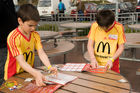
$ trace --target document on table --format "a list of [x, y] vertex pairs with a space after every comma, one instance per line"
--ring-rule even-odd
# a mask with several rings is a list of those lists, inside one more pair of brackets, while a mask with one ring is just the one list
[[62, 85], [66, 85], [65, 84], [74, 80], [78, 77], [77, 76], [67, 75], [69, 74], [58, 73], [57, 76], [51, 75], [47, 75], [46, 78], [47, 80], [52, 82], [57, 83]]
[[67, 63], [59, 70], [66, 71], [76, 71], [80, 72], [83, 71], [87, 64], [85, 63]]

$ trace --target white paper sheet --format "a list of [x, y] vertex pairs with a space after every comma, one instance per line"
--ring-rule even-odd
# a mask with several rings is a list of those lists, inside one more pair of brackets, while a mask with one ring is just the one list
[[50, 75], [46, 76], [46, 79], [49, 81], [60, 84], [64, 85], [69, 82], [74, 80], [78, 77], [76, 76], [69, 75], [67, 74], [59, 73], [58, 72], [57, 77], [53, 75]]

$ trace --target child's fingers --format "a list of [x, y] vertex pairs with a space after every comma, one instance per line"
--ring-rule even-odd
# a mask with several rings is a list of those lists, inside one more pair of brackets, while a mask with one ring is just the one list
[[39, 86], [46, 86], [44, 85], [46, 84], [41, 81], [36, 81], [36, 85]]
[[109, 64], [106, 64], [105, 68], [108, 70], [109, 68], [110, 70], [110, 68]]
[[50, 74], [52, 74], [56, 76], [57, 76], [57, 69], [55, 68], [51, 68], [50, 70]]
[[99, 65], [97, 64], [99, 63], [96, 63], [96, 67], [97, 69]]
[[44, 75], [43, 78], [42, 76], [43, 81], [48, 81], [45, 77]]

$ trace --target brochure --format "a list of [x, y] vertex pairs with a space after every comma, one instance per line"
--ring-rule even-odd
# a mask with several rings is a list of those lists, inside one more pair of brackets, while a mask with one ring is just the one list
[[36, 86], [35, 81], [33, 81], [27, 84], [21, 88], [19, 89], [21, 90], [28, 93], [52, 93], [62, 86], [63, 85], [57, 84], [46, 84], [46, 86], [42, 87], [40, 87]]
[[76, 76], [74, 76], [66, 74], [61, 73], [57, 73], [57, 76], [53, 75], [47, 75], [46, 78], [47, 80], [52, 82], [55, 83], [63, 85], [65, 85], [65, 84], [74, 80], [78, 77]]

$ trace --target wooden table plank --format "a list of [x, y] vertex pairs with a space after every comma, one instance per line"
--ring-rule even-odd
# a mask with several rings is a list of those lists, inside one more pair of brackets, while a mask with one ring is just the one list
[[[88, 74], [84, 74], [83, 76], [83, 73], [75, 73], [77, 74], [70, 72], [63, 72], [71, 75], [74, 75], [79, 77], [79, 79], [90, 81], [93, 82], [96, 82], [97, 84], [97, 82], [105, 85], [117, 87], [124, 89], [123, 88], [127, 90], [131, 89], [130, 88], [129, 84], [127, 83], [121, 83], [117, 81], [120, 80], [119, 78], [117, 78], [112, 80], [112, 78], [108, 77], [109, 78], [102, 77], [98, 77], [98, 75], [96, 76]], [[101, 76], [104, 76], [106, 74], [101, 74]], [[122, 78], [120, 79], [124, 78], [121, 76]]]
[[[85, 87], [86, 87], [90, 88], [94, 90], [95, 89], [102, 90], [106, 92], [113, 93], [119, 93], [119, 91], [122, 93], [129, 93], [129, 89], [125, 89], [124, 87], [124, 89], [120, 87], [120, 88], [112, 86], [110, 86], [106, 83], [97, 83], [100, 81], [95, 82], [97, 81], [93, 82], [90, 81], [79, 79], [76, 80], [71, 83], [78, 84], [80, 86], [81, 85]], [[115, 91], [117, 92], [112, 92]], [[108, 81], [108, 83], [109, 83], [109, 82]], [[119, 85], [120, 85], [120, 84], [119, 83]]]
[[27, 78], [31, 78], [34, 77], [30, 74], [26, 72], [24, 72], [19, 74], [18, 73], [15, 77], [19, 78], [17, 77], [25, 79]]
[[53, 93], [73, 93], [73, 92], [68, 90], [62, 89], [60, 89], [57, 91]]
[[66, 86], [61, 89], [65, 89], [70, 90], [77, 93], [103, 93], [104, 91], [91, 88], [88, 88], [84, 86], [81, 86], [73, 84], [66, 84], [68, 85], [64, 85]]

